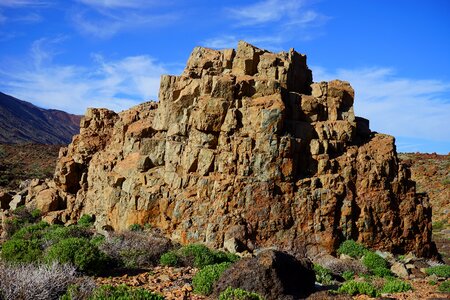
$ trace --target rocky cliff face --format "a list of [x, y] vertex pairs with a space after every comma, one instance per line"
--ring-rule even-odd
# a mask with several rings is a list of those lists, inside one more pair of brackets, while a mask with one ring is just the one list
[[80, 133], [67, 148], [61, 151], [54, 180], [31, 188], [26, 202], [47, 212], [46, 219], [51, 221], [74, 222], [83, 214], [94, 214], [98, 227], [122, 230], [135, 223], [148, 223], [160, 229], [173, 239], [183, 243], [202, 242], [210, 246], [252, 250], [259, 247], [272, 246], [312, 254], [323, 251], [333, 253], [342, 240], [355, 239], [371, 247], [400, 253], [412, 251], [419, 255], [433, 255], [435, 250], [431, 240], [431, 209], [425, 196], [417, 194], [408, 169], [398, 161], [393, 137], [370, 132], [368, 120], [355, 117], [353, 109], [354, 91], [348, 82], [338, 81], [314, 83], [306, 62], [306, 57], [292, 50], [275, 54], [254, 47], [241, 41], [237, 49], [219, 51], [199, 47], [194, 49], [181, 76], [162, 76], [159, 103], [145, 103], [118, 114], [105, 109], [89, 109], [82, 121]]

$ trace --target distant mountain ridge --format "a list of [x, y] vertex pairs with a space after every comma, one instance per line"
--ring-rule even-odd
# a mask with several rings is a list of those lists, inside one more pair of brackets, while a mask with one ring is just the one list
[[78, 133], [81, 116], [67, 113], [63, 111], [52, 109], [44, 109], [36, 106], [31, 103], [21, 100], [0, 92], [0, 143], [7, 143], [11, 144], [24, 143], [55, 144], [67, 144], [71, 142], [72, 136]]

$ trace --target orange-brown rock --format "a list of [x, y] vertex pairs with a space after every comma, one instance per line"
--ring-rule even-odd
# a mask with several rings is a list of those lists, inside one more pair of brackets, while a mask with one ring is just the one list
[[[398, 161], [393, 137], [370, 132], [367, 120], [355, 117], [353, 109], [354, 92], [349, 83], [338, 80], [314, 84], [304, 56], [292, 50], [275, 54], [240, 42], [236, 51], [231, 49], [220, 51], [197, 47], [193, 50], [182, 76], [162, 76], [158, 103], [147, 102], [117, 114], [105, 109], [89, 109], [81, 124], [80, 133], [60, 155], [54, 180], [48, 186], [59, 199], [58, 206], [64, 208], [53, 214], [65, 222], [74, 222], [83, 214], [95, 214], [96, 226], [119, 230], [128, 228], [133, 223], [148, 223], [159, 228], [173, 239], [183, 243], [202, 242], [214, 247], [222, 247], [227, 240], [250, 250], [260, 247], [274, 246], [299, 252], [333, 252], [344, 239], [355, 239], [371, 247], [401, 253], [412, 251], [419, 255], [434, 255], [435, 248], [431, 241], [431, 210], [426, 197], [417, 194], [408, 169]], [[40, 193], [29, 193], [28, 203], [40, 203]]]

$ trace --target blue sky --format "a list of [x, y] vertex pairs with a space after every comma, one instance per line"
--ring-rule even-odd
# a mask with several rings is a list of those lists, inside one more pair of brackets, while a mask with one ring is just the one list
[[274, 51], [293, 49], [308, 55], [308, 63], [313, 72], [315, 81], [337, 79], [349, 80], [356, 91], [355, 108], [356, 114], [370, 119], [373, 130], [396, 136], [398, 152], [428, 152], [449, 153], [450, 146], [450, 0], [415, 1], [397, 0], [297, 0], [226, 1], [87, 0], [0, 0], [0, 91], [43, 107], [60, 109], [81, 115], [87, 107], [107, 107], [118, 111], [144, 101], [157, 98], [160, 74], [180, 74], [193, 47], [198, 45], [216, 48], [231, 48], [237, 45], [238, 40], [243, 39], [259, 47]]

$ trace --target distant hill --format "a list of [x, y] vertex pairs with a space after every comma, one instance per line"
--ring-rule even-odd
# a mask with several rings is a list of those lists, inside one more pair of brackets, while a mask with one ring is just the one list
[[20, 100], [0, 92], [0, 143], [7, 143], [11, 144], [24, 143], [55, 144], [69, 144], [73, 135], [78, 133], [81, 116], [77, 115], [69, 114], [63, 111], [51, 109], [43, 109], [25, 101]]

